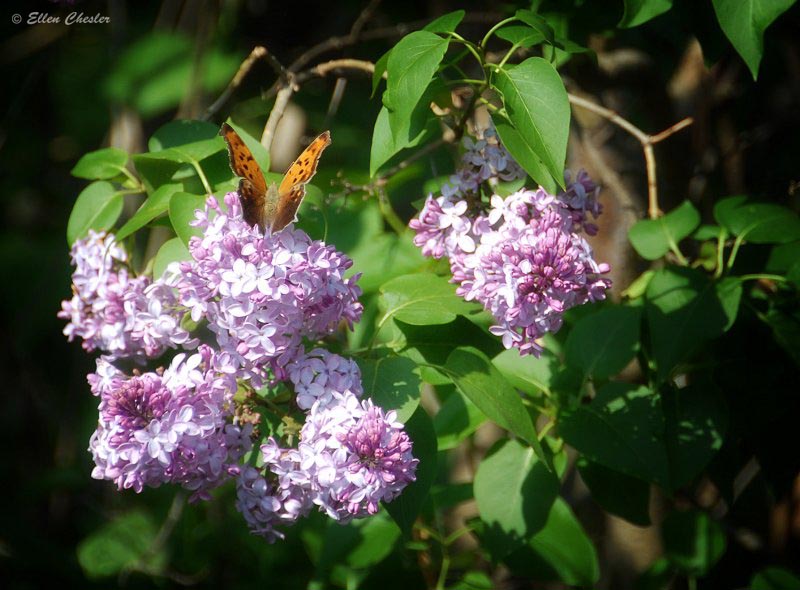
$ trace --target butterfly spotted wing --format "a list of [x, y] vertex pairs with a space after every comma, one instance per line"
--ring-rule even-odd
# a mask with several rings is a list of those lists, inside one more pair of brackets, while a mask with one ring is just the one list
[[295, 220], [297, 211], [305, 195], [305, 186], [315, 174], [321, 154], [331, 142], [329, 131], [325, 131], [312, 141], [309, 145], [298, 157], [289, 168], [278, 188], [278, 201], [276, 213], [272, 226], [272, 231], [278, 231]]
[[225, 122], [220, 131], [228, 146], [232, 170], [240, 178], [239, 193], [245, 221], [253, 225], [257, 224], [263, 229], [269, 228], [273, 232], [279, 231], [294, 220], [305, 193], [305, 185], [315, 174], [321, 153], [331, 143], [329, 131], [322, 133], [306, 148], [289, 168], [280, 185], [267, 187], [262, 171], [254, 159], [250, 151], [236, 132]]
[[225, 140], [228, 147], [231, 168], [235, 174], [241, 178], [238, 191], [243, 210], [243, 218], [252, 225], [259, 224], [263, 229], [266, 225], [267, 185], [263, 173], [254, 158], [251, 152], [242, 139], [230, 125], [224, 122], [219, 133]]

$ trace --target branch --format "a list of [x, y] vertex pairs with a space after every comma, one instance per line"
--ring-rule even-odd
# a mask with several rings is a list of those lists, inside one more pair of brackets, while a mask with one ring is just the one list
[[662, 141], [693, 123], [693, 119], [689, 117], [654, 135], [649, 135], [613, 111], [581, 97], [568, 93], [570, 103], [596, 113], [629, 133], [639, 141], [642, 147], [645, 159], [648, 184], [648, 216], [654, 220], [663, 214], [658, 205], [658, 198], [656, 164], [653, 145]]
[[277, 94], [276, 99], [262, 134], [261, 142], [269, 154], [271, 150], [271, 146], [274, 139], [274, 135], [278, 124], [282, 118], [286, 108], [292, 95], [299, 87], [295, 80], [295, 76], [292, 72], [287, 72], [287, 79], [285, 85], [281, 86]]
[[233, 78], [226, 88], [217, 100], [208, 107], [204, 116], [204, 120], [208, 120], [221, 109], [240, 85], [257, 61], [261, 59], [266, 59], [280, 80], [286, 80], [287, 76], [287, 72], [283, 65], [263, 46], [256, 46], [241, 64]]

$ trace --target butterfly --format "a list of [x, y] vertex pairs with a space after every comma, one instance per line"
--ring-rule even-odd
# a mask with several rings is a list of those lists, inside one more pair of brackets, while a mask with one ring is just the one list
[[279, 185], [272, 183], [268, 186], [262, 171], [242, 139], [230, 125], [223, 123], [219, 133], [225, 140], [228, 147], [231, 168], [235, 174], [241, 178], [238, 191], [245, 221], [252, 225], [259, 225], [265, 232], [268, 228], [272, 233], [279, 231], [295, 220], [297, 211], [305, 195], [305, 186], [314, 175], [322, 152], [331, 143], [330, 132], [326, 131], [313, 140], [290, 166]]

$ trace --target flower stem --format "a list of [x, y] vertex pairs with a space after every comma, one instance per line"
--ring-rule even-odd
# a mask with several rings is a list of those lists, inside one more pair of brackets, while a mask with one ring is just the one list
[[517, 21], [516, 17], [509, 17], [499, 22], [491, 28], [489, 30], [486, 34], [482, 40], [480, 44], [481, 49], [485, 49], [486, 46], [491, 36], [498, 30], [502, 27], [511, 22]]

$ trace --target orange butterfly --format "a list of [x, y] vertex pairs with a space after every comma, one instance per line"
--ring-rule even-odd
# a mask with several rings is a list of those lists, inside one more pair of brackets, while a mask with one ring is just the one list
[[267, 185], [262, 171], [242, 139], [230, 125], [224, 122], [219, 133], [225, 140], [229, 150], [231, 168], [235, 174], [241, 178], [238, 190], [245, 220], [252, 225], [259, 225], [264, 231], [269, 228], [272, 233], [279, 231], [296, 219], [296, 213], [305, 195], [305, 186], [316, 172], [319, 159], [324, 150], [331, 142], [329, 131], [323, 132], [301, 153], [288, 169], [279, 186], [274, 183]]

